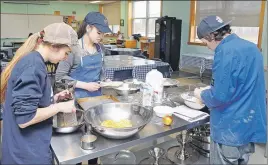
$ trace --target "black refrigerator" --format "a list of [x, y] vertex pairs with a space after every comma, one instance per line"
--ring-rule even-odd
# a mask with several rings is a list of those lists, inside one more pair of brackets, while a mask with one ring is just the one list
[[170, 17], [166, 16], [156, 20], [155, 25], [155, 58], [158, 58], [165, 62], [168, 62], [173, 70], [173, 71], [178, 70], [180, 56], [181, 44], [181, 38], [182, 20], [176, 19], [176, 17]]

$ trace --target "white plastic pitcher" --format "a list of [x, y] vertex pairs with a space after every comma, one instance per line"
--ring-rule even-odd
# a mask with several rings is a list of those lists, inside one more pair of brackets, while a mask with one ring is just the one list
[[163, 74], [156, 69], [154, 67], [151, 71], [146, 74], [146, 83], [150, 85], [153, 89], [153, 102], [156, 103], [160, 103], [162, 102], [163, 90]]

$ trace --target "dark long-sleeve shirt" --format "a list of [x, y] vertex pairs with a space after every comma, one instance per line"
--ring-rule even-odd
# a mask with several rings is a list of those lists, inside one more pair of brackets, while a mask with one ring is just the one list
[[34, 51], [25, 56], [17, 63], [13, 69], [10, 77], [8, 83], [3, 113], [3, 130], [2, 153], [2, 164], [51, 164], [51, 155], [49, 147], [52, 134], [52, 118], [50, 118], [41, 122], [22, 129], [17, 125], [26, 123], [33, 119], [36, 114], [38, 108], [43, 108], [49, 106], [51, 103], [51, 87], [50, 80], [48, 76], [44, 60], [38, 52]]

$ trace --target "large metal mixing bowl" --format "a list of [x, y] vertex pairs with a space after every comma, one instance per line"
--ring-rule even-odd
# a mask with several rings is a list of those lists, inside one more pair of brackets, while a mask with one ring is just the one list
[[[93, 130], [94, 130], [103, 136], [108, 138], [117, 139], [123, 139], [132, 136], [141, 130], [146, 124], [150, 122], [150, 121], [153, 116], [153, 110], [151, 109], [145, 108], [141, 106], [128, 103], [106, 103], [108, 104], [104, 104], [96, 106], [87, 110], [84, 115], [85, 117], [85, 121], [92, 126]], [[101, 126], [101, 123], [106, 120], [112, 120], [117, 121], [123, 119], [127, 119], [131, 121], [132, 125], [132, 127], [124, 128], [109, 128]]]

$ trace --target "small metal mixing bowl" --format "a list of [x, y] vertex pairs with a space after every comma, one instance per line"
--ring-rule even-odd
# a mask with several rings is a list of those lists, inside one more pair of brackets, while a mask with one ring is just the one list
[[136, 86], [136, 85], [125, 83], [123, 85], [117, 88], [115, 88], [116, 93], [119, 95], [123, 96], [127, 96], [131, 94], [137, 93], [137, 92], [141, 89]]

